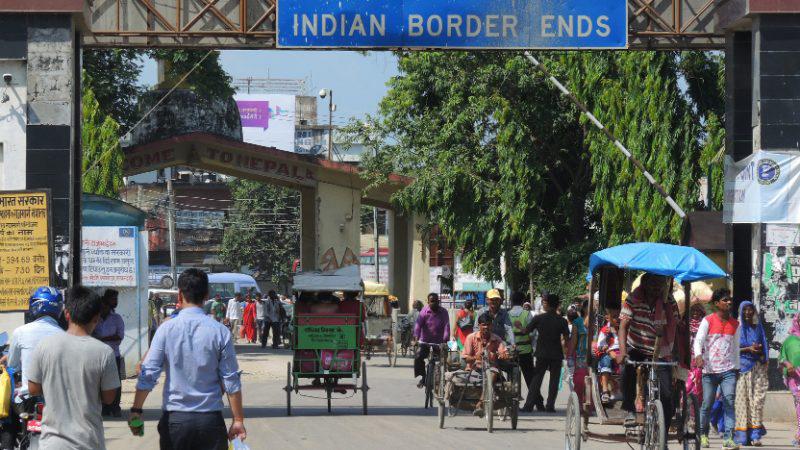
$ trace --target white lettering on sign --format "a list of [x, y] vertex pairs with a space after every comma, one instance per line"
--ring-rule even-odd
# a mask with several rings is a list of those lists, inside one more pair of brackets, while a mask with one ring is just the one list
[[337, 34], [341, 36], [355, 36], [370, 37], [386, 35], [386, 16], [382, 14], [378, 15], [370, 14], [356, 14], [352, 15], [340, 14], [338, 17], [332, 14], [293, 14], [293, 32], [295, 36], [333, 36]]
[[611, 29], [608, 23], [609, 17], [604, 15], [598, 16], [595, 22], [590, 16], [582, 15], [575, 16], [571, 15], [566, 16], [560, 15], [543, 15], [541, 19], [541, 36], [550, 38], [561, 37], [572, 37], [585, 38], [594, 35], [602, 37], [607, 37], [611, 33]]
[[449, 37], [476, 37], [481, 36], [495, 38], [518, 37], [517, 29], [518, 19], [515, 15], [500, 15], [492, 14], [483, 16], [450, 14], [445, 16], [437, 15], [424, 16], [419, 14], [408, 14], [408, 35], [412, 37], [431, 36], [436, 37], [444, 34]]

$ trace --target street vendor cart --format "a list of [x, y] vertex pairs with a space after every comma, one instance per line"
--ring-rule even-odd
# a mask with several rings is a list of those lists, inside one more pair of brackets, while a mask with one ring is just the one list
[[363, 415], [367, 414], [367, 391], [366, 363], [362, 361], [361, 348], [363, 344], [365, 310], [363, 306], [363, 286], [357, 266], [348, 266], [335, 271], [298, 273], [294, 279], [293, 289], [297, 297], [292, 318], [293, 334], [293, 361], [288, 363], [286, 392], [287, 416], [292, 414], [291, 402], [292, 394], [315, 397], [311, 392], [323, 392], [324, 396], [316, 397], [327, 400], [327, 408], [330, 413], [332, 399], [353, 397], [360, 392], [362, 396]]

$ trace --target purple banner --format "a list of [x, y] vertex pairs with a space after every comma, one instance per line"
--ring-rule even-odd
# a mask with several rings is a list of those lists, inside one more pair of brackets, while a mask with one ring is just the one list
[[236, 102], [239, 110], [242, 127], [251, 127], [267, 129], [269, 126], [269, 118], [270, 114], [269, 109], [269, 101], [240, 100]]

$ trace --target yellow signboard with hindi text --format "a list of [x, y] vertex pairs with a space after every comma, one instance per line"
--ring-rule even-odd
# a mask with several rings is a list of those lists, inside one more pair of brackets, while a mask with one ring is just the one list
[[8, 191], [0, 192], [0, 311], [22, 311], [28, 309], [28, 298], [38, 286], [47, 286], [51, 284], [52, 261], [50, 200], [49, 190], [36, 190], [34, 191]]

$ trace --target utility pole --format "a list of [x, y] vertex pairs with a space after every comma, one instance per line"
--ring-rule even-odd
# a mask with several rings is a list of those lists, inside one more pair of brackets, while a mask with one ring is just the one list
[[333, 142], [333, 132], [332, 117], [334, 109], [333, 100], [333, 92], [331, 89], [329, 92], [329, 124], [328, 147], [328, 160], [332, 162]]
[[175, 203], [172, 178], [170, 177], [167, 181], [168, 206], [167, 211], [169, 244], [170, 266], [171, 274], [174, 287], [177, 283], [177, 270], [176, 266], [177, 262], [175, 235]]
[[381, 282], [379, 268], [380, 268], [379, 257], [379, 241], [378, 218], [378, 208], [373, 206], [373, 217], [374, 239], [374, 255], [375, 253], [374, 263], [376, 282], [379, 283]]

